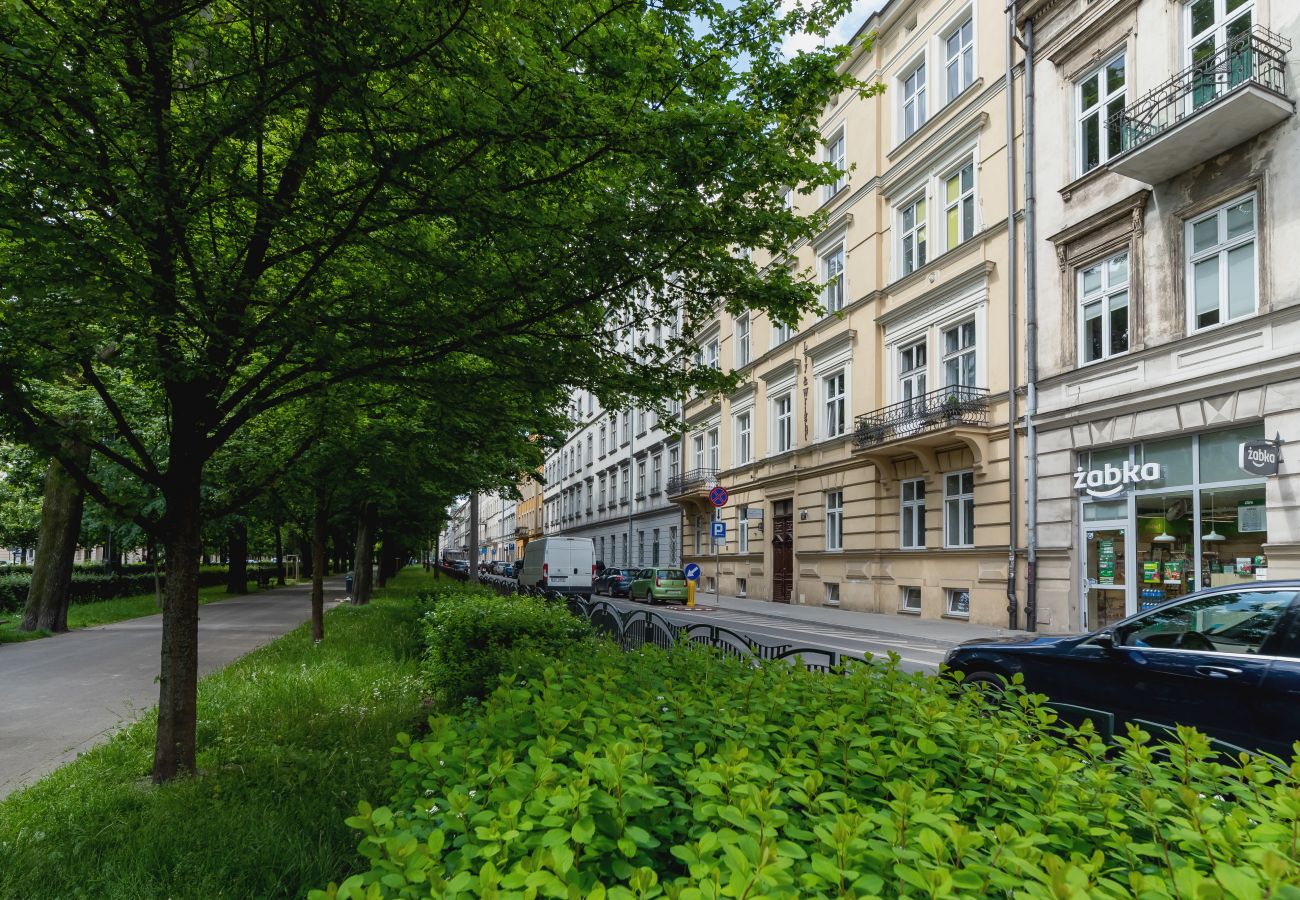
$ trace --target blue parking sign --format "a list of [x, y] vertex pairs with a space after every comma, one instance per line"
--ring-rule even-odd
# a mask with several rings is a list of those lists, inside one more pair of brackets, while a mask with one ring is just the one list
[[685, 565], [684, 569], [684, 573], [687, 580], [699, 582], [700, 574], [700, 568], [698, 564], [693, 563]]
[[720, 541], [724, 541], [726, 537], [726, 521], [714, 520], [711, 524], [711, 537], [715, 540]]

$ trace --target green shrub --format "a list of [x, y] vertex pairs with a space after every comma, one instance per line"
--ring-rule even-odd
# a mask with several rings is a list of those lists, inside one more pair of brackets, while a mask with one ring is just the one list
[[[139, 571], [141, 566], [132, 566], [132, 571], [113, 574], [106, 567], [87, 567], [74, 568], [69, 599], [74, 603], [88, 603], [155, 592], [156, 583], [153, 571]], [[25, 605], [31, 578], [30, 571], [22, 574], [0, 574], [0, 612], [21, 610]], [[227, 574], [225, 568], [204, 567], [199, 574], [199, 588], [226, 584]], [[248, 571], [249, 583], [255, 582], [260, 571], [274, 574], [274, 566], [261, 567], [249, 566]], [[158, 578], [160, 583], [165, 583], [165, 574], [160, 572]]]
[[425, 639], [428, 649], [426, 676], [430, 685], [440, 693], [445, 703], [455, 705], [468, 698], [485, 696], [495, 687], [502, 673], [533, 674], [551, 657], [590, 635], [588, 623], [571, 615], [565, 606], [532, 597], [503, 596], [484, 590], [449, 584], [425, 593], [430, 608], [425, 617]]
[[933, 677], [903, 674], [892, 662], [855, 667], [843, 677], [814, 674], [777, 662], [756, 668], [692, 647], [621, 654], [607, 643], [591, 642], [527, 683], [503, 683], [478, 710], [434, 718], [426, 740], [400, 739], [395, 801], [352, 817], [371, 868], [311, 897], [666, 897], [671, 898], [764, 897], [1299, 897], [1300, 760], [1287, 771], [1258, 760], [1228, 767], [1215, 761], [1203, 738], [1189, 729], [1174, 747], [1154, 747], [1140, 731], [1109, 749], [1092, 731], [1060, 728], [1041, 698], [1012, 689], [1008, 706], [993, 708], [978, 694]]

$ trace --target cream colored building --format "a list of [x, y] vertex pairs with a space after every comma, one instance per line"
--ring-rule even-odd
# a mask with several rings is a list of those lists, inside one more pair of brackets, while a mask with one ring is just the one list
[[[687, 405], [682, 469], [669, 483], [669, 494], [683, 509], [683, 557], [702, 566], [702, 586], [753, 598], [927, 617], [947, 616], [984, 624], [1023, 627], [1023, 565], [1012, 569], [1009, 437], [1011, 362], [1024, 354], [1009, 345], [1013, 261], [1009, 258], [1008, 131], [1006, 18], [1000, 5], [964, 0], [894, 0], [863, 23], [858, 36], [876, 32], [877, 40], [846, 63], [860, 79], [888, 85], [880, 97], [839, 97], [823, 114], [824, 158], [851, 170], [839, 185], [791, 195], [800, 212], [827, 211], [830, 223], [817, 238], [767, 265], [792, 265], [824, 283], [824, 315], [807, 317], [791, 334], [757, 314], [693, 324], [702, 363], [733, 367], [749, 377], [730, 397], [698, 399]], [[726, 528], [725, 544], [711, 545], [708, 489], [719, 483], [731, 492], [719, 515]], [[1043, 628], [1066, 627], [1062, 610], [1041, 606], [1037, 619]], [[1013, 148], [1021, 140], [1019, 101], [1011, 130]], [[1009, 591], [1014, 586], [1017, 608], [1009, 620]], [[1022, 94], [1018, 69], [1012, 96]]]

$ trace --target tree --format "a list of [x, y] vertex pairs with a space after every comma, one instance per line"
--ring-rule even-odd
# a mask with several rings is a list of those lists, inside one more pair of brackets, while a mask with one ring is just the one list
[[[28, 632], [40, 630], [63, 632], [68, 630], [67, 619], [75, 554], [81, 532], [84, 495], [82, 488], [66, 471], [58, 458], [52, 458], [47, 468], [41, 508], [40, 531], [30, 585], [20, 629]], [[87, 465], [89, 451], [81, 446], [73, 446], [67, 451], [81, 465]]]
[[[780, 202], [783, 185], [818, 186], [839, 174], [813, 161], [824, 98], [853, 84], [838, 68], [842, 47], [781, 60], [780, 40], [794, 28], [822, 28], [845, 7], [841, 1], [775, 18], [769, 0], [745, 0], [729, 10], [707, 0], [653, 6], [596, 0], [520, 0], [514, 3], [295, 0], [30, 0], [0, 18], [0, 155], [6, 176], [0, 184], [0, 265], [11, 301], [0, 316], [0, 408], [18, 435], [54, 456], [100, 502], [117, 507], [105, 486], [63, 449], [70, 435], [159, 493], [162, 509], [134, 519], [165, 546], [167, 571], [154, 780], [195, 770], [198, 569], [205, 516], [204, 469], [230, 440], [281, 408], [348, 382], [376, 381], [418, 390], [455, 391], [449, 372], [484, 373], [503, 361], [543, 386], [583, 385], [616, 402], [630, 393], [653, 397], [721, 384], [715, 373], [661, 365], [686, 345], [622, 354], [609, 323], [667, 315], [666, 283], [698, 314], [720, 302], [792, 318], [815, 301], [816, 287], [781, 266], [760, 274], [734, 247], [782, 247], [815, 234], [819, 223], [798, 219]], [[114, 433], [83, 433], [57, 417], [47, 387], [70, 377], [96, 394]]]

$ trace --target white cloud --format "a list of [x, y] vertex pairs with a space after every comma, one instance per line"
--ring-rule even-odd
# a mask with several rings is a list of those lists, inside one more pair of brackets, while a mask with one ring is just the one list
[[[836, 25], [828, 39], [833, 43], [845, 43], [850, 39], [869, 15], [883, 6], [887, 0], [854, 0], [851, 9]], [[818, 36], [805, 33], [798, 33], [787, 38], [783, 44], [783, 51], [787, 57], [792, 56], [801, 51], [813, 50], [822, 45], [822, 39]], [[781, 6], [784, 13], [800, 5], [799, 0], [782, 0]]]

